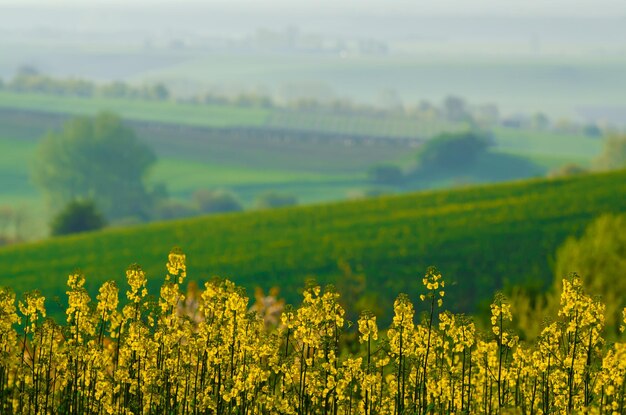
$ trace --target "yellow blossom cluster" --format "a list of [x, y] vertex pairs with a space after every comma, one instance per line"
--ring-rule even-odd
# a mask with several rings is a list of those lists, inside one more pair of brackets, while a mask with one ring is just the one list
[[38, 292], [27, 293], [17, 304], [13, 292], [0, 287], [0, 413], [15, 414], [362, 414], [626, 414], [626, 342], [605, 342], [603, 303], [584, 293], [579, 277], [564, 280], [560, 311], [533, 344], [522, 343], [511, 329], [515, 311], [505, 297], [497, 293], [491, 307], [490, 330], [481, 333], [470, 317], [442, 310], [445, 282], [436, 268], [429, 268], [423, 279], [424, 292], [417, 306], [403, 293], [394, 302], [392, 322], [388, 329], [379, 331], [376, 315], [364, 310], [355, 325], [347, 322], [335, 288], [312, 285], [305, 289], [299, 308], [285, 307], [278, 324], [270, 325], [250, 307], [244, 291], [228, 280], [213, 280], [185, 295], [180, 291], [186, 277], [185, 254], [176, 249], [168, 256], [167, 271], [157, 299], [152, 299], [147, 292], [147, 276], [137, 264], [127, 270], [126, 302], [120, 303], [118, 285], [108, 281], [100, 287], [94, 303], [85, 287], [85, 277], [79, 271], [68, 277], [66, 317], [63, 326], [46, 317], [45, 298]]

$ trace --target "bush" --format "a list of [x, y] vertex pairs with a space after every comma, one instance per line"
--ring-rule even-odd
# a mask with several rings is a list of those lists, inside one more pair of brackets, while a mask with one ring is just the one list
[[257, 208], [261, 209], [282, 207], [291, 206], [297, 205], [297, 199], [295, 196], [283, 193], [273, 192], [268, 192], [263, 194], [258, 197], [255, 204]]
[[373, 183], [377, 184], [388, 185], [394, 185], [401, 184], [404, 179], [404, 174], [401, 168], [393, 165], [376, 165], [369, 169], [368, 174], [368, 180]]
[[607, 138], [604, 142], [603, 151], [594, 161], [594, 167], [599, 170], [609, 170], [626, 168], [626, 135], [614, 135]]
[[55, 216], [51, 224], [51, 234], [56, 236], [97, 230], [103, 228], [106, 223], [104, 217], [97, 209], [93, 201], [72, 201], [64, 209]]
[[583, 132], [586, 136], [595, 138], [602, 137], [603, 133], [602, 129], [595, 124], [588, 124], [583, 127]]
[[209, 190], [203, 189], [196, 191], [193, 195], [193, 200], [199, 211], [203, 213], [214, 213], [239, 211], [244, 210], [240, 202], [235, 195], [230, 192], [223, 190]]
[[200, 213], [196, 206], [183, 202], [175, 200], [163, 200], [157, 204], [154, 215], [157, 220], [164, 220], [184, 218], [196, 216]]
[[467, 168], [473, 165], [478, 157], [486, 151], [489, 145], [489, 139], [485, 135], [474, 132], [463, 132], [465, 133], [442, 134], [428, 141], [422, 146], [417, 155], [418, 169], [423, 172], [456, 172]]
[[559, 167], [552, 170], [548, 173], [548, 177], [553, 178], [567, 177], [577, 175], [584, 174], [589, 171], [583, 167], [573, 163], [571, 163]]

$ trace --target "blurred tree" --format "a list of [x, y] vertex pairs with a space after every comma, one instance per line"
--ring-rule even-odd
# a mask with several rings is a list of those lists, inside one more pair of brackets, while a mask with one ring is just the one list
[[100, 89], [100, 94], [106, 97], [115, 98], [124, 98], [129, 96], [131, 88], [125, 83], [121, 81], [115, 81], [108, 84], [103, 85]]
[[262, 194], [257, 198], [256, 203], [256, 207], [261, 209], [270, 208], [275, 208], [279, 207], [292, 206], [297, 204], [297, 199], [295, 196], [287, 194], [275, 192], [267, 192]]
[[193, 199], [200, 212], [209, 213], [230, 212], [243, 210], [243, 207], [235, 195], [230, 192], [223, 190], [212, 190], [203, 189], [196, 191], [193, 195]]
[[40, 75], [40, 72], [38, 68], [33, 65], [25, 64], [23, 64], [17, 69], [16, 76], [36, 76]]
[[463, 121], [470, 118], [465, 101], [462, 98], [454, 96], [447, 96], [444, 101], [444, 108], [445, 114], [448, 120], [456, 122]]
[[33, 180], [43, 191], [53, 209], [58, 209], [76, 199], [93, 200], [101, 208], [106, 217], [113, 220], [133, 216], [146, 220], [152, 200], [143, 182], [150, 166], [157, 160], [150, 148], [137, 139], [132, 129], [124, 125], [119, 117], [110, 113], [102, 113], [93, 118], [85, 117], [75, 118], [65, 123], [61, 132], [52, 132], [47, 134], [38, 146], [33, 172]]
[[181, 201], [173, 200], [160, 200], [155, 206], [153, 215], [155, 219], [166, 220], [184, 218], [196, 216], [200, 213], [196, 206]]
[[547, 176], [551, 178], [569, 177], [570, 176], [584, 174], [588, 172], [587, 169], [579, 165], [573, 163], [569, 163], [562, 166], [556, 168], [550, 171]]
[[153, 99], [160, 100], [166, 100], [170, 97], [170, 93], [166, 86], [162, 83], [157, 83], [157, 84], [151, 86], [151, 96]]
[[550, 126], [550, 122], [549, 118], [545, 114], [541, 112], [536, 112], [531, 118], [531, 124], [532, 128], [539, 130], [545, 130], [549, 128]]
[[583, 127], [583, 132], [586, 136], [595, 138], [598, 137], [602, 137], [603, 133], [602, 129], [596, 124], [592, 123], [588, 124]]
[[462, 170], [474, 164], [477, 157], [485, 152], [489, 145], [489, 138], [483, 134], [472, 132], [464, 132], [460, 133], [452, 133], [442, 134], [426, 142], [417, 153], [418, 171], [424, 173], [457, 172]]
[[392, 185], [396, 185], [402, 183], [404, 179], [404, 173], [401, 168], [393, 165], [381, 164], [382, 165], [377, 165], [370, 168], [367, 173], [369, 181], [376, 184]]
[[53, 218], [51, 225], [51, 234], [55, 236], [97, 230], [103, 228], [106, 223], [102, 214], [98, 211], [94, 202], [89, 200], [81, 201], [76, 201], [71, 202]]
[[602, 153], [594, 160], [594, 167], [600, 170], [608, 170], [624, 168], [626, 167], [626, 135], [612, 135], [605, 140]]
[[23, 206], [16, 208], [4, 205], [6, 206], [0, 206], [0, 245], [6, 245], [23, 241], [27, 239], [27, 235], [25, 231], [24, 226], [29, 219], [28, 210]]
[[618, 329], [621, 312], [626, 301], [626, 278], [622, 278], [626, 273], [626, 215], [604, 215], [598, 218], [587, 227], [580, 238], [571, 237], [557, 250], [555, 262], [555, 273], [554, 296], [551, 301], [554, 310], [558, 309], [558, 299], [562, 290], [561, 279], [575, 272], [582, 278], [586, 289], [591, 295], [599, 295], [606, 306], [606, 320], [607, 326]]
[[14, 217], [14, 210], [9, 206], [0, 206], [0, 246], [9, 244], [12, 240], [10, 233], [10, 229], [12, 225]]
[[486, 127], [490, 127], [499, 123], [500, 119], [500, 111], [497, 105], [493, 104], [485, 104], [476, 107], [473, 112], [474, 113], [473, 117], [478, 124], [485, 125]]

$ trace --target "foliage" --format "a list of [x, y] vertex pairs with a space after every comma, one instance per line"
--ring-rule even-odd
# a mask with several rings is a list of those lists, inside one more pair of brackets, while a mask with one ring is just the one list
[[[556, 320], [544, 328], [536, 343], [522, 343], [510, 327], [514, 316], [507, 298], [497, 293], [490, 307], [490, 327], [482, 333], [470, 318], [444, 310], [443, 303], [448, 298], [445, 281], [437, 269], [430, 267], [422, 279], [418, 307], [403, 293], [394, 301], [392, 322], [386, 331], [380, 330], [376, 315], [364, 309], [353, 326], [347, 320], [337, 291], [313, 284], [305, 289], [300, 307], [284, 307], [279, 324], [267, 324], [263, 317], [250, 310], [245, 292], [227, 279], [204, 283], [204, 290], [180, 291], [187, 277], [186, 256], [178, 249], [168, 255], [167, 271], [157, 299], [149, 296], [145, 271], [135, 264], [127, 269], [127, 300], [120, 302], [118, 285], [110, 281], [101, 285], [94, 305], [85, 288], [86, 279], [80, 272], [69, 275], [65, 325], [46, 318], [45, 296], [31, 291], [15, 304], [15, 295], [6, 288], [0, 289], [0, 350], [0, 411], [10, 413], [36, 414], [51, 411], [61, 414], [115, 414], [119, 413], [170, 414], [204, 413], [225, 414], [418, 414], [481, 413], [486, 414], [583, 413], [623, 413], [626, 409], [626, 342], [607, 344], [604, 339], [604, 304], [586, 295], [579, 278], [565, 279]], [[345, 349], [343, 341], [352, 331], [358, 339], [353, 352]], [[626, 307], [619, 323], [626, 326]], [[422, 311], [422, 320], [416, 323], [416, 313]]]
[[5, 88], [10, 91], [21, 93], [36, 93], [60, 96], [67, 96], [89, 98], [101, 95], [107, 97], [153, 100], [165, 100], [169, 98], [170, 93], [166, 86], [160, 83], [138, 87], [130, 85], [120, 81], [99, 85], [89, 80], [73, 78], [65, 79], [60, 79], [41, 74], [34, 67], [22, 67], [14, 78], [6, 84]]
[[599, 170], [605, 170], [618, 169], [626, 167], [626, 136], [622, 135], [612, 135], [605, 139], [602, 153], [594, 160], [594, 166]]
[[262, 194], [257, 197], [255, 204], [257, 208], [262, 209], [274, 208], [292, 206], [296, 205], [298, 202], [296, 197], [292, 195], [284, 193], [270, 191]]
[[396, 185], [402, 183], [404, 179], [404, 173], [401, 168], [394, 165], [382, 164], [371, 167], [368, 171], [368, 177], [369, 181], [376, 184], [391, 185]]
[[207, 213], [234, 212], [244, 210], [240, 202], [233, 193], [223, 190], [213, 190], [201, 189], [193, 193], [193, 199], [200, 212]]
[[446, 116], [450, 121], [461, 121], [472, 118], [471, 117], [468, 110], [467, 105], [463, 99], [459, 97], [455, 96], [447, 96], [444, 101], [443, 105], [443, 109]]
[[30, 224], [31, 217], [27, 209], [23, 206], [18, 208], [14, 208], [8, 205], [0, 205], [0, 246], [23, 242], [28, 239], [28, 233], [25, 228]]
[[131, 216], [147, 217], [150, 200], [144, 181], [149, 168], [157, 160], [151, 149], [137, 139], [133, 130], [123, 124], [120, 118], [110, 113], [101, 113], [94, 118], [84, 117], [75, 118], [65, 123], [61, 132], [51, 132], [39, 143], [33, 173], [33, 177], [36, 183], [45, 193], [52, 206], [57, 209], [73, 200], [82, 198], [94, 200], [109, 219], [116, 219]]
[[[558, 249], [555, 260], [555, 275], [566, 275], [572, 272], [576, 272], [581, 276], [585, 289], [595, 295], [599, 295], [606, 306], [606, 319], [607, 325], [616, 330], [618, 328], [621, 317], [621, 308], [626, 298], [626, 280], [615, 276], [626, 274], [626, 215], [603, 215], [592, 222], [580, 237], [570, 237]], [[560, 292], [560, 287], [555, 285], [554, 289], [557, 299]]]
[[189, 203], [177, 200], [167, 199], [169, 200], [163, 200], [155, 205], [153, 217], [158, 220], [165, 220], [187, 218], [196, 216], [200, 213], [196, 206], [192, 205]]
[[602, 137], [603, 133], [602, 129], [597, 125], [595, 124], [588, 124], [584, 126], [582, 130], [583, 134], [589, 137], [593, 137], [595, 138]]
[[[412, 276], [430, 263], [440, 264], [457, 288], [449, 301], [456, 311], [471, 311], [488, 300], [494, 290], [531, 281], [539, 281], [546, 290], [551, 284], [553, 271], [549, 257], [568, 236], [579, 232], [598, 215], [605, 212], [620, 212], [626, 210], [626, 172], [613, 172], [552, 180], [542, 180], [405, 195], [387, 196], [358, 201], [275, 210], [252, 211], [234, 215], [222, 215], [182, 220], [175, 223], [157, 223], [124, 229], [112, 229], [100, 234], [87, 234], [0, 249], [0, 285], [11, 284], [19, 294], [37, 285], [47, 297], [62, 296], [63, 277], [77, 266], [90, 275], [93, 285], [87, 287], [93, 294], [101, 282], [120, 271], [137, 256], [146, 264], [157, 263], [161, 252], [166, 251], [172, 243], [183, 245], [191, 258], [195, 272], [211, 275], [236, 276], [236, 282], [250, 290], [259, 285], [266, 289], [279, 285], [286, 301], [295, 302], [306, 278], [313, 275], [323, 284], [335, 282], [343, 274], [337, 264], [343, 260], [366, 277], [365, 294], [375, 293], [384, 318], [388, 318], [394, 295], [399, 291], [415, 293], [418, 283]], [[160, 276], [160, 267], [147, 266], [148, 276]], [[155, 278], [149, 278], [149, 284], [155, 284]], [[39, 275], [49, 276], [42, 281]]]
[[489, 144], [488, 138], [476, 132], [463, 132], [452, 134], [450, 133], [442, 134], [426, 142], [420, 149], [417, 156], [418, 168], [421, 173], [429, 175], [445, 172], [457, 172], [462, 171], [473, 165], [476, 160], [480, 155], [484, 154]]
[[95, 203], [89, 200], [82, 201], [77, 200], [71, 202], [54, 217], [51, 223], [51, 234], [56, 236], [98, 230], [104, 227], [106, 222], [103, 216], [98, 210]]
[[587, 174], [588, 170], [581, 166], [573, 163], [569, 163], [552, 170], [548, 173], [548, 177], [553, 178], [566, 177], [574, 175]]

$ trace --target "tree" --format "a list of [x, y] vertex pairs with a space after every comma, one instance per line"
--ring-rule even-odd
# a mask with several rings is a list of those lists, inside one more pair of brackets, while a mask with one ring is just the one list
[[550, 122], [549, 118], [545, 114], [541, 112], [536, 112], [531, 118], [531, 126], [535, 129], [541, 130], [545, 130], [549, 128], [550, 126]]
[[602, 137], [603, 133], [602, 129], [596, 124], [592, 123], [588, 124], [583, 127], [583, 134], [584, 134], [589, 137], [597, 138]]
[[608, 170], [624, 168], [626, 167], [626, 135], [614, 135], [607, 138], [604, 143], [603, 151], [594, 161], [594, 166], [600, 170]]
[[434, 172], [458, 172], [474, 164], [478, 156], [484, 153], [488, 147], [489, 141], [487, 137], [481, 134], [474, 132], [465, 132], [461, 133], [454, 133], [442, 134], [430, 140], [423, 145], [418, 152], [417, 158], [418, 164], [418, 170], [425, 173]]
[[51, 234], [55, 236], [63, 235], [96, 230], [103, 228], [106, 223], [104, 217], [97, 209], [94, 201], [72, 201], [61, 211], [55, 216], [51, 224]]
[[376, 165], [372, 167], [368, 170], [368, 177], [369, 181], [376, 184], [391, 185], [396, 185], [401, 183], [404, 179], [404, 173], [401, 168], [393, 165], [382, 164], [380, 165]]
[[202, 189], [197, 191], [193, 195], [193, 199], [199, 210], [204, 213], [216, 213], [240, 211], [244, 209], [241, 204], [234, 194], [224, 190], [212, 190]]
[[132, 216], [147, 219], [151, 200], [144, 183], [149, 168], [157, 159], [150, 148], [138, 140], [133, 130], [123, 124], [120, 118], [110, 113], [101, 113], [94, 118], [82, 117], [72, 119], [65, 123], [61, 132], [49, 132], [38, 146], [33, 173], [34, 182], [41, 188], [53, 209], [58, 209], [75, 200], [94, 200], [108, 219], [113, 220]]
[[444, 109], [447, 119], [454, 122], [464, 121], [470, 118], [465, 101], [462, 98], [454, 96], [447, 96], [444, 101]]

